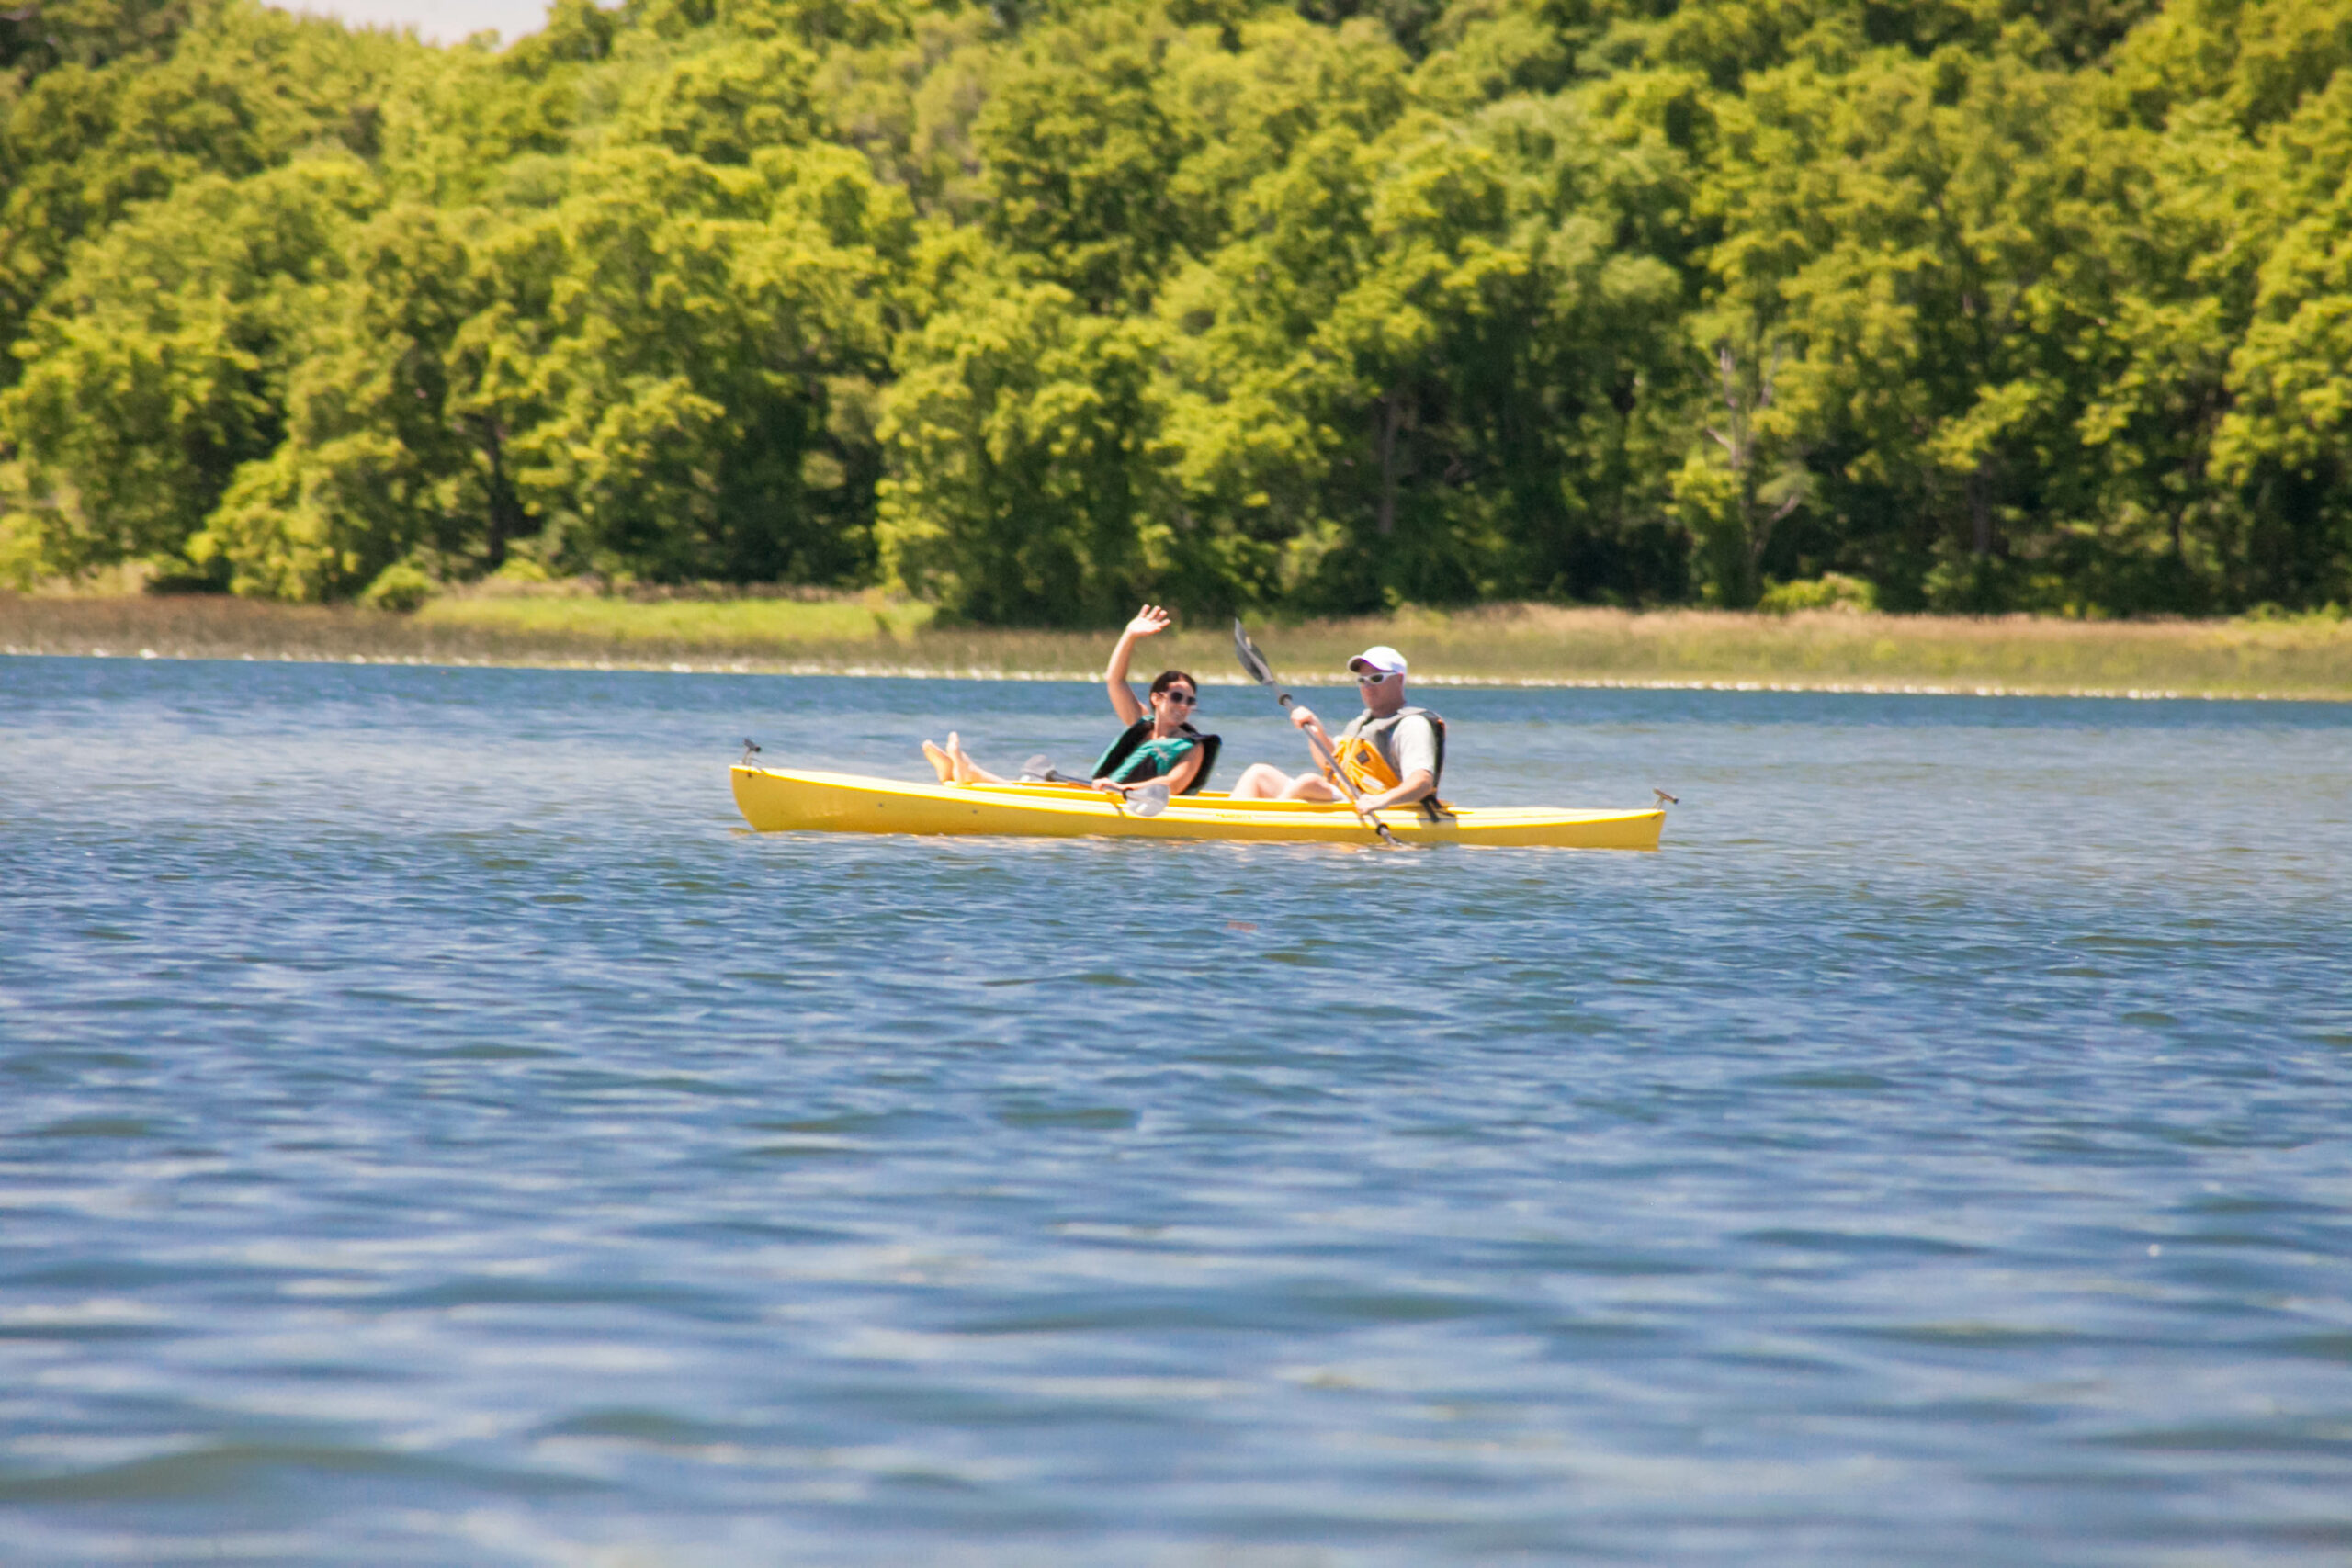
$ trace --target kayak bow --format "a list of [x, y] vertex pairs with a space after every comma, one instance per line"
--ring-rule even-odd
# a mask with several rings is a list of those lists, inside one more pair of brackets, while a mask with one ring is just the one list
[[[837, 773], [737, 765], [732, 773], [734, 796], [746, 820], [756, 830], [1060, 837], [1100, 836], [1195, 840], [1367, 842], [1363, 824], [1347, 804], [1235, 799], [1216, 792], [1177, 797], [1158, 816], [1140, 817], [1099, 790], [1048, 784], [921, 784]], [[1654, 850], [1659, 845], [1664, 809], [1577, 810], [1544, 807], [1464, 807], [1434, 824], [1409, 807], [1378, 813], [1381, 821], [1404, 842]]]

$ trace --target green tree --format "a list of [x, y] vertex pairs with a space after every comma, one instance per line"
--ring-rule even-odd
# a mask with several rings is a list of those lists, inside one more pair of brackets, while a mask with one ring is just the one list
[[2345, 371], [2352, 360], [2352, 73], [2339, 73], [2269, 139], [2256, 186], [2273, 204], [2248, 321], [2227, 367], [2229, 406], [2215, 433], [2213, 464], [2217, 477], [2238, 488], [2248, 502], [2243, 536], [2234, 558], [2236, 599], [2302, 605], [2352, 601], [2352, 389]]
[[243, 464], [266, 457], [284, 436], [286, 386], [306, 353], [305, 325], [318, 316], [343, 270], [343, 238], [380, 199], [367, 166], [345, 154], [306, 159], [240, 182], [211, 175], [191, 180], [81, 249], [70, 273], [30, 324], [21, 383], [0, 396], [0, 423], [17, 447], [6, 493], [14, 560], [28, 559], [22, 541], [35, 537], [45, 570], [70, 572], [140, 558], [187, 569], [185, 551]]
[[1092, 314], [1064, 287], [1004, 277], [1001, 258], [978, 257], [909, 344], [884, 403], [879, 433], [889, 455], [877, 528], [883, 562], [893, 583], [934, 598], [950, 613], [977, 621], [1081, 625], [1109, 621], [1146, 592], [1202, 586], [1178, 582], [1182, 553], [1159, 508], [1151, 371], [1157, 336], [1148, 321]]
[[[1763, 75], [1717, 118], [1723, 130], [1709, 194], [1725, 232], [1711, 261], [1720, 285], [1714, 308], [1694, 321], [1702, 343], [1744, 344], [1747, 362], [1785, 352], [1769, 417], [1756, 397], [1756, 421], [1812, 466], [1827, 523], [1811, 536], [1843, 536], [1835, 565], [1881, 580], [1897, 604], [1924, 594], [1944, 607], [1996, 608], [2016, 592], [2010, 564], [2046, 550], [2055, 479], [2080, 461], [2075, 425], [2083, 389], [2065, 355], [2080, 300], [2050, 286], [2055, 262], [2087, 238], [2058, 196], [2069, 175], [2060, 154], [2069, 105], [2067, 78], [2033, 63], [2040, 38], [2029, 28], [2011, 47], [1981, 55], [1951, 45], [1925, 57], [1883, 49], [1848, 58], [1833, 49]], [[1734, 604], [1753, 594], [1753, 581], [1723, 590]]]
[[903, 195], [876, 183], [862, 158], [841, 148], [759, 149], [745, 168], [720, 167], [656, 148], [616, 149], [587, 162], [572, 196], [537, 221], [557, 272], [544, 320], [513, 319], [521, 344], [493, 355], [482, 395], [547, 413], [512, 441], [519, 487], [563, 557], [600, 570], [663, 578], [841, 581], [870, 570], [873, 488], [878, 459], [862, 411], [887, 356], [897, 276], [913, 240], [913, 216]]
[[18, 338], [35, 304], [64, 266], [73, 243], [121, 219], [135, 204], [163, 199], [182, 182], [208, 174], [243, 179], [276, 166], [327, 138], [362, 156], [375, 155], [379, 95], [390, 75], [418, 46], [382, 35], [351, 33], [324, 19], [294, 17], [244, 0], [220, 0], [159, 60], [138, 49], [95, 65], [68, 62], [40, 75], [11, 108], [0, 147], [7, 190], [0, 209], [0, 338]]
[[999, 73], [973, 130], [988, 188], [987, 228], [997, 243], [1101, 312], [1146, 301], [1183, 243], [1182, 215], [1170, 186], [1186, 150], [1184, 137], [1163, 107], [1150, 23], [1154, 12], [1106, 7], [1082, 12], [1064, 26], [1034, 33], [1021, 54]]
[[247, 462], [190, 546], [192, 556], [226, 565], [235, 592], [297, 601], [348, 596], [411, 551], [429, 551], [451, 576], [472, 565], [493, 570], [528, 525], [505, 450], [503, 412], [481, 399], [478, 321], [494, 317], [483, 270], [462, 238], [433, 209], [411, 203], [385, 209], [353, 234], [345, 251], [348, 271], [312, 318], [288, 389], [288, 438], [268, 456]]
[[673, 61], [640, 83], [616, 112], [612, 128], [616, 140], [660, 144], [684, 155], [719, 164], [743, 165], [758, 147], [803, 145], [821, 134], [823, 116], [811, 96], [811, 78], [819, 62], [809, 51], [788, 38], [750, 41], [722, 37], [709, 46]]

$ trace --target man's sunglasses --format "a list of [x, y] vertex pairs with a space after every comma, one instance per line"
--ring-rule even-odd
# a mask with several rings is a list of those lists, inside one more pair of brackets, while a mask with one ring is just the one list
[[1159, 694], [1170, 703], [1184, 705], [1196, 705], [1199, 700], [1197, 695], [1175, 689], [1170, 689]]
[[1376, 685], [1384, 683], [1390, 677], [1388, 673], [1374, 673], [1359, 672], [1356, 676], [1357, 682], [1361, 685]]

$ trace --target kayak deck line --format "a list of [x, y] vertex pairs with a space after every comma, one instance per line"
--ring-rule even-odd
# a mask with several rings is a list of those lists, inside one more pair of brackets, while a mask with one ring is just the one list
[[[1346, 804], [1244, 800], [1215, 793], [1176, 796], [1162, 813], [1146, 818], [1129, 812], [1110, 794], [1080, 786], [1049, 784], [939, 784], [825, 772], [737, 766], [731, 772], [734, 797], [747, 822], [757, 831], [820, 831], [966, 836], [1112, 837], [1260, 841], [1374, 842], [1364, 825]], [[1656, 850], [1662, 831], [1664, 807], [1611, 810], [1539, 807], [1457, 807], [1453, 816], [1433, 822], [1408, 807], [1377, 814], [1397, 838], [1413, 843]]]

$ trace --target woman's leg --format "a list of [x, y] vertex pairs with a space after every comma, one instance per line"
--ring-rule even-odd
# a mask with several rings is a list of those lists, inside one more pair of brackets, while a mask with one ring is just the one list
[[939, 783], [944, 784], [955, 782], [955, 770], [953, 761], [945, 751], [926, 739], [922, 743], [922, 750], [925, 758], [934, 769]]

